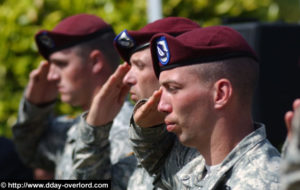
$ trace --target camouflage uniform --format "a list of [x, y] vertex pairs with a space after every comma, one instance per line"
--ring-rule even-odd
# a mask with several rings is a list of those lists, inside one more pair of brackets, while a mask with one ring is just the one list
[[63, 116], [57, 118], [53, 116], [53, 110], [54, 104], [46, 105], [41, 108], [31, 104], [23, 98], [19, 108], [19, 112], [18, 121], [13, 127], [14, 140], [19, 153], [24, 161], [33, 167], [38, 167], [50, 170], [55, 170], [55, 179], [112, 179], [112, 189], [126, 189], [129, 178], [136, 166], [136, 160], [134, 156], [128, 156], [132, 151], [129, 143], [128, 136], [129, 117], [132, 111], [132, 107], [129, 102], [125, 102], [120, 112], [113, 122], [109, 123], [104, 126], [98, 127], [89, 126], [85, 121], [86, 113], [81, 114], [80, 116], [74, 119]]
[[220, 165], [216, 172], [206, 176], [205, 161], [201, 155], [196, 156], [195, 149], [185, 147], [179, 143], [176, 137], [172, 134], [167, 132], [165, 126], [158, 126], [150, 128], [142, 128], [136, 125], [131, 118], [130, 136], [133, 146], [134, 151], [138, 159], [145, 168], [151, 173], [157, 175], [156, 184], [162, 188], [171, 190], [198, 189], [208, 190], [213, 189], [222, 189], [247, 190], [258, 189], [275, 190], [279, 189], [279, 176], [280, 154], [269, 142], [266, 138], [265, 127], [261, 124], [255, 124], [256, 130], [243, 139], [227, 156]]
[[144, 168], [139, 164], [138, 164], [132, 175], [129, 180], [127, 190], [158, 190], [161, 188], [154, 187], [153, 182], [154, 178], [150, 176]]
[[292, 124], [292, 137], [289, 143], [286, 139], [285, 145], [286, 145], [283, 151], [286, 154], [283, 154], [282, 175], [281, 181], [282, 183], [282, 189], [285, 190], [296, 190], [300, 189], [300, 108], [298, 108], [295, 112], [294, 119], [293, 117]]

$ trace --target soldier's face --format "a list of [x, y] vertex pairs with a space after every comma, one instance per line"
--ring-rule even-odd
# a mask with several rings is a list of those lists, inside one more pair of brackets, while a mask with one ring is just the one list
[[158, 106], [158, 110], [167, 114], [165, 121], [168, 131], [175, 133], [178, 137], [181, 143], [187, 146], [194, 147], [198, 146], [196, 141], [200, 138], [206, 138], [209, 134], [210, 129], [209, 129], [211, 118], [213, 97], [211, 87], [202, 82], [195, 72], [192, 72], [191, 69], [187, 69], [188, 65], [183, 67], [179, 67], [161, 72], [159, 80], [163, 90], [161, 98]]
[[137, 101], [144, 98], [149, 98], [155, 90], [159, 89], [159, 83], [157, 78], [156, 78], [152, 64], [151, 54], [150, 51], [150, 47], [145, 49], [137, 52], [132, 55], [130, 59], [131, 68], [124, 78], [123, 82], [126, 84], [131, 86], [130, 92], [131, 96], [132, 101]]
[[92, 89], [90, 77], [91, 75], [91, 67], [84, 58], [81, 57], [76, 54], [75, 50], [71, 48], [53, 53], [49, 58], [50, 62], [50, 69], [47, 77], [49, 81], [55, 81], [57, 85], [58, 90], [60, 93], [62, 101], [70, 104], [76, 106], [80, 106], [85, 107], [88, 103]]

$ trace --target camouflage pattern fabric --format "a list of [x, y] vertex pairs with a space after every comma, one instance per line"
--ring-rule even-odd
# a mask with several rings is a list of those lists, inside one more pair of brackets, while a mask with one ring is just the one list
[[31, 104], [23, 98], [20, 105], [19, 110], [18, 121], [13, 127], [14, 141], [17, 149], [24, 162], [33, 167], [40, 167], [51, 171], [55, 171], [55, 179], [112, 179], [112, 189], [126, 189], [129, 178], [136, 167], [136, 159], [132, 156], [128, 156], [132, 152], [128, 137], [129, 118], [132, 111], [132, 107], [130, 103], [126, 102], [118, 115], [113, 122], [109, 123], [104, 126], [94, 127], [88, 125], [85, 121], [86, 112], [75, 118], [70, 118], [66, 116], [54, 117], [53, 112], [54, 104], [48, 105], [41, 108]]
[[256, 124], [257, 129], [242, 140], [227, 156], [218, 167], [218, 169], [206, 176], [206, 172], [205, 163], [201, 157], [195, 159], [185, 166], [177, 175], [179, 183], [177, 183], [176, 189], [216, 189], [241, 190], [239, 189], [248, 190], [253, 190], [257, 189], [264, 190], [276, 190], [280, 188], [279, 179], [280, 159], [280, 155], [276, 148], [272, 146], [266, 137], [265, 127], [261, 124]]
[[265, 125], [256, 123], [255, 126], [256, 130], [243, 139], [227, 156], [220, 165], [216, 173], [212, 173], [210, 176], [206, 176], [205, 162], [202, 156], [196, 153], [197, 150], [183, 146], [179, 143], [177, 138], [173, 134], [168, 133], [164, 125], [157, 126], [150, 128], [142, 128], [136, 125], [131, 117], [130, 138], [135, 153], [142, 166], [151, 174], [156, 175], [156, 185], [164, 189], [176, 190], [193, 189], [201, 189], [205, 190], [218, 189], [250, 190], [258, 189], [275, 190], [279, 189], [279, 182], [280, 154], [270, 143], [266, 138]]
[[137, 167], [131, 176], [128, 185], [127, 190], [160, 190], [160, 188], [158, 188], [153, 185], [154, 179], [154, 178], [150, 176], [144, 168], [139, 164], [138, 163]]

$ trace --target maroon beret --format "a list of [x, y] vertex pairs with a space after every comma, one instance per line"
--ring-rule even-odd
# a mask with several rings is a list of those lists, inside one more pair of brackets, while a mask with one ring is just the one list
[[120, 55], [123, 60], [129, 63], [130, 57], [134, 52], [141, 50], [149, 46], [151, 37], [156, 34], [163, 32], [175, 36], [191, 30], [200, 27], [198, 24], [186, 18], [180, 17], [167, 17], [148, 24], [139, 30], [135, 31], [130, 31], [124, 30], [115, 38], [114, 43], [115, 46]]
[[44, 30], [39, 31], [35, 36], [35, 40], [39, 51], [42, 56], [48, 59], [50, 54], [57, 51], [67, 48], [92, 39], [107, 32], [113, 32], [112, 27], [100, 18], [94, 15], [84, 14], [79, 14], [77, 15], [71, 16], [61, 21], [52, 31]]
[[151, 40], [151, 52], [155, 73], [158, 78], [160, 73], [165, 70], [171, 69], [176, 67], [215, 61], [238, 57], [250, 57], [257, 61], [258, 59], [256, 54], [243, 37], [236, 31], [226, 26], [213, 26], [209, 27], [196, 29], [175, 37], [162, 33], [155, 35]]

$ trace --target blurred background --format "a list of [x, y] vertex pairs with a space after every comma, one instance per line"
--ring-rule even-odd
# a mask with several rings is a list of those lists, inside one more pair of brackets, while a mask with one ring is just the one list
[[[59, 21], [68, 16], [79, 13], [85, 13], [94, 14], [99, 16], [112, 25], [116, 33], [120, 32], [124, 29], [135, 30], [160, 17], [175, 16], [186, 17], [195, 21], [203, 26], [223, 24], [231, 25], [241, 31], [255, 50], [261, 52], [262, 37], [267, 37], [275, 31], [279, 34], [265, 42], [267, 45], [265, 49], [274, 46], [279, 46], [281, 50], [286, 48], [272, 40], [280, 38], [284, 40], [288, 37], [293, 39], [296, 44], [293, 48], [298, 57], [295, 64], [299, 70], [298, 52], [300, 53], [300, 38], [298, 42], [289, 32], [281, 31], [282, 27], [287, 27], [287, 31], [294, 30], [293, 35], [300, 36], [300, 29], [298, 33], [298, 24], [300, 20], [300, 0], [164, 0], [158, 1], [160, 7], [153, 7], [146, 0], [50, 0], [0, 0], [0, 136], [11, 137], [11, 126], [16, 122], [18, 105], [25, 87], [28, 81], [29, 74], [32, 69], [36, 68], [42, 58], [37, 52], [37, 48], [34, 42], [34, 34], [41, 29], [52, 29]], [[287, 91], [293, 95], [288, 97], [280, 111], [277, 115], [272, 114], [267, 117], [278, 118], [277, 125], [272, 128], [279, 128], [280, 137], [274, 138], [275, 143], [281, 142], [285, 135], [283, 116], [284, 112], [291, 108], [292, 100], [296, 97], [300, 97], [300, 93], [293, 91]], [[260, 121], [268, 123], [268, 119], [258, 113], [262, 110], [266, 113], [270, 113], [270, 109], [275, 110], [279, 102], [272, 100], [271, 103], [263, 106], [268, 108], [267, 110], [262, 109], [260, 104], [255, 105], [256, 116]], [[57, 113], [70, 113], [75, 114], [79, 111], [59, 102], [57, 106]], [[297, 87], [289, 84], [292, 81], [285, 81], [281, 85], [286, 85], [292, 89]], [[267, 66], [264, 70], [272, 71], [272, 64]], [[284, 78], [286, 77], [274, 73], [271, 78], [278, 76]], [[265, 102], [263, 98], [257, 98], [259, 103]], [[240, 23], [253, 23], [245, 26]], [[268, 99], [271, 95], [267, 94], [264, 98]], [[269, 32], [261, 33], [266, 28]], [[259, 97], [264, 96], [260, 93], [257, 93]], [[281, 73], [281, 67], [276, 71]], [[269, 52], [270, 57], [275, 55]], [[297, 75], [300, 74], [294, 72], [293, 75]], [[291, 78], [294, 81], [299, 78]], [[267, 82], [265, 86], [271, 86]], [[273, 88], [278, 89], [277, 84]], [[264, 59], [266, 63], [269, 59]], [[296, 45], [299, 50], [294, 48]], [[266, 88], [261, 85], [262, 89]]]

